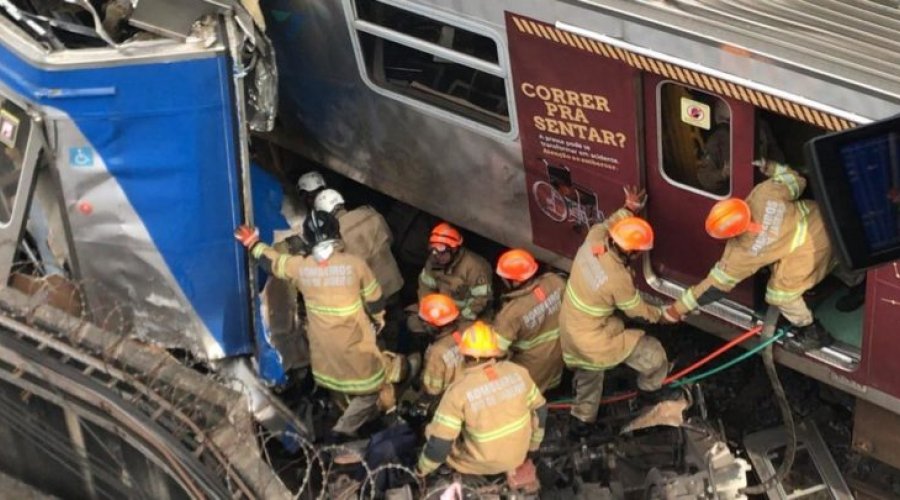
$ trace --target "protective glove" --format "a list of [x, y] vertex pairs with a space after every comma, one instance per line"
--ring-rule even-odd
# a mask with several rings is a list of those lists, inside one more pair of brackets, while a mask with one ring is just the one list
[[259, 242], [259, 232], [258, 228], [254, 228], [246, 225], [239, 225], [234, 232], [234, 236], [245, 248], [250, 249], [257, 243]]
[[376, 336], [381, 333], [384, 328], [386, 324], [385, 316], [387, 312], [382, 311], [372, 315], [372, 320], [375, 331]]
[[640, 212], [644, 207], [647, 201], [647, 196], [645, 190], [640, 190], [635, 186], [625, 186], [623, 189], [625, 193], [625, 208], [634, 213]]
[[664, 308], [662, 316], [665, 323], [673, 324], [681, 321], [683, 317], [681, 313], [679, 313], [674, 303]]
[[779, 163], [766, 159], [758, 159], [751, 162], [752, 165], [758, 168], [762, 174], [768, 177], [771, 177], [775, 171], [775, 170]]

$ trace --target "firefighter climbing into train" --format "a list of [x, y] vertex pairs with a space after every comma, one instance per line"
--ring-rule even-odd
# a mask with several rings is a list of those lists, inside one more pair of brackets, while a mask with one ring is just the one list
[[832, 343], [830, 335], [814, 317], [802, 295], [819, 283], [832, 270], [832, 248], [817, 202], [799, 199], [806, 186], [806, 179], [789, 166], [770, 160], [758, 160], [753, 162], [768, 179], [756, 186], [746, 199], [731, 198], [715, 203], [706, 220], [706, 230], [711, 237], [726, 241], [724, 253], [705, 279], [686, 290], [678, 300], [665, 309], [664, 314], [669, 321], [678, 321], [686, 314], [721, 298], [742, 281], [752, 276], [763, 267], [771, 266], [772, 273], [767, 285], [765, 298], [766, 302], [779, 308], [784, 319], [797, 329], [797, 334], [787, 346], [804, 352]]
[[642, 320], [648, 323], [658, 323], [663, 315], [660, 308], [644, 302], [634, 283], [629, 264], [639, 256], [653, 247], [654, 233], [648, 222], [632, 214], [641, 210], [646, 202], [646, 195], [635, 188], [626, 188], [625, 206], [614, 213], [604, 222], [593, 226], [576, 254], [566, 286], [560, 314], [560, 338], [565, 364], [575, 372], [573, 380], [574, 400], [570, 433], [574, 437], [582, 437], [590, 433], [597, 418], [605, 371], [623, 363], [638, 372], [637, 384], [642, 404], [647, 407], [666, 400], [681, 398], [681, 392], [661, 387], [669, 369], [667, 355], [659, 340], [644, 333], [642, 329], [629, 327], [615, 312], [620, 311], [629, 318]]
[[510, 360], [526, 368], [542, 393], [559, 386], [564, 366], [559, 337], [559, 314], [566, 281], [556, 273], [550, 272], [539, 274], [539, 266], [533, 255], [524, 249], [510, 249], [498, 258], [496, 272], [506, 284], [507, 291], [500, 296], [501, 305], [493, 323], [501, 349], [509, 351]]
[[259, 230], [241, 225], [235, 231], [235, 236], [262, 268], [277, 278], [291, 281], [303, 297], [308, 317], [307, 335], [309, 339], [312, 375], [317, 385], [332, 392], [344, 410], [334, 427], [330, 439], [339, 440], [353, 437], [358, 429], [394, 406], [393, 383], [400, 382], [409, 370], [401, 356], [380, 351], [376, 344], [376, 335], [384, 324], [384, 301], [381, 288], [373, 272], [362, 259], [344, 251], [337, 219], [328, 212], [312, 211], [304, 222], [304, 239], [312, 245], [309, 256], [297, 256], [278, 252], [259, 240]]
[[526, 369], [509, 361], [494, 359], [503, 356], [503, 351], [498, 344], [498, 337], [491, 327], [482, 321], [477, 321], [462, 333], [459, 349], [464, 358], [464, 367], [458, 377], [445, 391], [426, 431], [427, 440], [417, 466], [420, 475], [429, 475], [445, 462], [455, 471], [462, 474], [483, 475], [507, 474], [514, 479], [518, 476], [534, 476], [534, 467], [528, 455], [537, 452], [543, 439], [547, 413], [546, 402]]
[[[417, 296], [419, 300], [430, 294], [439, 293], [449, 296], [456, 302], [462, 319], [471, 321], [488, 316], [491, 311], [490, 307], [493, 299], [491, 267], [484, 258], [464, 247], [462, 235], [456, 228], [445, 222], [441, 222], [432, 229], [428, 241], [429, 254], [423, 269], [419, 275]], [[408, 330], [419, 335], [425, 331], [424, 326], [418, 315], [418, 304], [406, 308], [410, 314], [407, 323]]]

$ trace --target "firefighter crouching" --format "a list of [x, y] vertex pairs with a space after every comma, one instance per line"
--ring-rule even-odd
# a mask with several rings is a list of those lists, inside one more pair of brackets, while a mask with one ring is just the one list
[[575, 399], [571, 412], [573, 419], [571, 429], [574, 438], [586, 435], [596, 420], [603, 387], [604, 372], [623, 362], [639, 373], [637, 384], [644, 403], [653, 403], [674, 397], [674, 393], [660, 388], [668, 370], [667, 356], [660, 342], [639, 329], [625, 327], [623, 320], [614, 313], [618, 310], [630, 318], [638, 318], [650, 323], [658, 323], [663, 312], [657, 307], [646, 304], [635, 287], [628, 264], [643, 252], [652, 249], [654, 232], [646, 221], [631, 214], [644, 205], [645, 195], [633, 189], [626, 189], [626, 204], [603, 223], [593, 226], [588, 233], [573, 262], [560, 313], [561, 342], [565, 364], [575, 372], [573, 380]]
[[501, 296], [502, 305], [493, 323], [501, 349], [511, 351], [510, 360], [526, 368], [542, 393], [559, 385], [564, 366], [560, 344], [558, 318], [566, 282], [557, 274], [550, 272], [538, 275], [539, 264], [528, 251], [521, 249], [512, 249], [501, 255], [496, 266], [496, 272], [505, 282], [509, 290]]
[[302, 295], [307, 311], [312, 374], [317, 384], [341, 396], [348, 405], [332, 430], [335, 438], [350, 437], [367, 422], [379, 416], [381, 411], [392, 408], [392, 387], [389, 382], [397, 382], [400, 363], [388, 363], [400, 359], [381, 353], [376, 345], [376, 333], [384, 324], [384, 306], [381, 289], [371, 269], [358, 257], [344, 252], [336, 219], [329, 213], [314, 211], [304, 221], [304, 239], [313, 246], [309, 256], [294, 256], [277, 252], [267, 245], [258, 241], [258, 230], [241, 225], [235, 232], [236, 237], [265, 270], [277, 278], [290, 280]]
[[[450, 296], [456, 303], [463, 319], [473, 321], [487, 314], [492, 300], [491, 275], [491, 267], [484, 258], [462, 247], [463, 238], [457, 229], [446, 223], [441, 223], [434, 227], [429, 237], [429, 254], [424, 268], [419, 276], [418, 293], [419, 301], [428, 294], [439, 293]], [[416, 327], [412, 331], [421, 331], [421, 327]]]
[[670, 321], [680, 320], [685, 314], [722, 297], [742, 281], [753, 275], [761, 268], [772, 265], [772, 273], [767, 285], [765, 301], [779, 308], [783, 317], [799, 329], [798, 336], [786, 345], [803, 351], [820, 347], [831, 342], [829, 334], [814, 318], [802, 295], [822, 280], [832, 268], [832, 248], [818, 206], [813, 200], [799, 200], [807, 181], [789, 166], [765, 160], [754, 162], [769, 179], [756, 186], [745, 200], [732, 198], [721, 201], [713, 206], [706, 221], [706, 231], [714, 238], [727, 240], [723, 255], [703, 281], [686, 290], [681, 297], [664, 311]]
[[345, 200], [339, 192], [333, 189], [323, 189], [316, 197], [314, 203], [315, 210], [327, 212], [335, 216], [339, 223], [341, 238], [345, 248], [345, 252], [362, 258], [372, 270], [381, 286], [383, 294], [386, 300], [394, 296], [403, 286], [403, 279], [396, 261], [391, 251], [391, 247], [393, 238], [389, 227], [383, 216], [370, 206], [365, 205], [348, 211], [345, 207]]
[[419, 304], [419, 316], [425, 325], [426, 332], [434, 339], [427, 349], [425, 356], [422, 381], [423, 389], [425, 394], [420, 401], [420, 407], [431, 406], [432, 401], [439, 397], [453, 381], [462, 368], [463, 358], [458, 346], [462, 339], [459, 317], [459, 311], [455, 303], [450, 297], [440, 294], [431, 294], [422, 298]]
[[497, 343], [497, 338], [491, 327], [479, 320], [463, 332], [459, 350], [465, 358], [465, 368], [445, 392], [426, 431], [427, 440], [418, 463], [418, 472], [423, 475], [429, 474], [445, 462], [453, 469], [461, 474], [488, 475], [512, 472], [525, 462], [529, 452], [538, 450], [543, 437], [547, 411], [544, 399], [525, 368], [508, 361], [495, 361], [503, 353]]

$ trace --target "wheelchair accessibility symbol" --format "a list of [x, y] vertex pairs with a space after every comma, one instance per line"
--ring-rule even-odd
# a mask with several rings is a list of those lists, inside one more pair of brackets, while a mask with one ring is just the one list
[[94, 165], [94, 153], [92, 147], [85, 147], [73, 147], [69, 148], [69, 160], [70, 166], [77, 167], [89, 167]]

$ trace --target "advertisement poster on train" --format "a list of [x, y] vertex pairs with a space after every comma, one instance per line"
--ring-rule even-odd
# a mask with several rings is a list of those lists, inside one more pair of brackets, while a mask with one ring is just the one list
[[622, 63], [603, 56], [598, 43], [529, 18], [507, 13], [507, 29], [520, 138], [525, 168], [534, 243], [562, 255], [573, 256], [590, 226], [621, 206], [623, 201], [623, 186], [636, 183], [638, 179], [637, 157], [638, 145], [637, 125], [636, 70]]

